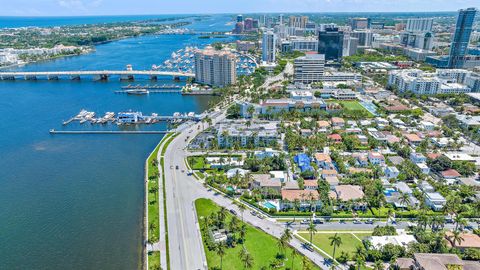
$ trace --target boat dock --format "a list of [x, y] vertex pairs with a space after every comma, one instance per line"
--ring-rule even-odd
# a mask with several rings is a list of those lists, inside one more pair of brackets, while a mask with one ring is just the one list
[[148, 130], [142, 131], [122, 131], [120, 130], [116, 131], [108, 130], [103, 131], [99, 130], [89, 130], [91, 131], [85, 130], [73, 130], [69, 131], [65, 130], [58, 130], [52, 129], [48, 132], [51, 134], [165, 134], [171, 131], [165, 130], [167, 131], [146, 131]]
[[120, 87], [123, 89], [163, 89], [180, 89], [183, 87], [179, 85], [173, 85], [175, 84], [169, 85], [165, 84], [161, 85], [148, 85], [150, 84], [145, 85], [141, 85], [137, 84], [138, 85], [133, 85], [129, 84], [129, 85]]
[[108, 112], [102, 117], [95, 118], [95, 112], [92, 112], [82, 109], [77, 115], [63, 122], [64, 127], [65, 126], [75, 121], [77, 121], [81, 124], [88, 122], [91, 124], [101, 124], [103, 125], [108, 124], [125, 125], [148, 124], [154, 124], [160, 122], [167, 122], [180, 123], [184, 121], [199, 121], [203, 119], [204, 115], [202, 114], [198, 115], [193, 112], [185, 113], [181, 113], [177, 112], [170, 116], [163, 116], [153, 113], [150, 115], [143, 115], [142, 112], [136, 112], [132, 111], [120, 112], [116, 114], [112, 112]]
[[[167, 90], [169, 89], [161, 90], [150, 90], [146, 91], [143, 93], [138, 93], [132, 92], [130, 91], [134, 89], [128, 89], [130, 90], [125, 90], [115, 91], [116, 94], [124, 94], [139, 95], [143, 95], [153, 93], [179, 93], [182, 91], [178, 90], [172, 90], [174, 89]], [[137, 90], [136, 88], [135, 90]], [[140, 90], [139, 88], [138, 90]]]

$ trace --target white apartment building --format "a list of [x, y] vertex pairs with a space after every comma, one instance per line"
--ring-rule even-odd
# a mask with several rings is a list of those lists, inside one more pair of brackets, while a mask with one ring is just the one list
[[466, 70], [458, 70], [454, 69], [446, 70], [438, 70], [434, 73], [429, 73], [416, 69], [406, 69], [404, 70], [394, 70], [389, 72], [388, 85], [396, 87], [401, 92], [405, 92], [409, 91], [419, 95], [430, 95], [452, 93], [466, 93], [471, 92], [471, 88], [458, 82], [463, 82], [465, 77], [470, 75], [465, 74]]
[[276, 45], [277, 41], [276, 36], [274, 32], [270, 30], [268, 30], [263, 34], [262, 45], [262, 61], [269, 63], [274, 63], [276, 59]]

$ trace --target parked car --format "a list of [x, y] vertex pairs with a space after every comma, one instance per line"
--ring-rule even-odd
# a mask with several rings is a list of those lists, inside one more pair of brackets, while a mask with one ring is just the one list
[[230, 208], [229, 212], [234, 215], [236, 216], [237, 214], [235, 210], [231, 209]]
[[358, 219], [354, 219], [353, 224], [361, 224], [362, 222]]
[[180, 169], [179, 168], [178, 164], [177, 166], [176, 164], [176, 170]]
[[251, 211], [250, 214], [254, 216], [258, 215], [257, 214], [257, 212], [255, 211]]

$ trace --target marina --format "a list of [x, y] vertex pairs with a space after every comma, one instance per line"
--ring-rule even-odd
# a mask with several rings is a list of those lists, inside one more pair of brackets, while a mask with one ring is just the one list
[[[160, 70], [166, 72], [178, 72], [183, 74], [187, 74], [194, 73], [195, 69], [194, 61], [195, 51], [200, 48], [193, 46], [186, 46], [185, 48], [172, 52], [169, 59], [165, 60], [161, 65], [153, 65], [151, 70], [155, 71]], [[242, 75], [248, 75], [254, 72], [258, 65], [254, 57], [250, 55], [246, 54], [234, 50], [232, 51], [237, 57], [237, 74]]]
[[172, 84], [168, 84], [156, 85], [158, 84], [152, 85], [147, 84], [145, 85], [139, 85], [141, 84], [133, 85], [129, 84], [129, 85], [120, 87], [123, 89], [149, 89], [147, 90], [154, 89], [181, 89], [182, 87], [183, 86]]
[[195, 114], [194, 112], [184, 113], [176, 112], [170, 116], [162, 116], [155, 113], [150, 114], [152, 115], [145, 115], [141, 112], [129, 111], [124, 112], [120, 112], [116, 114], [112, 112], [106, 112], [104, 116], [96, 118], [96, 113], [82, 109], [77, 115], [63, 122], [64, 127], [65, 126], [73, 122], [79, 122], [81, 125], [87, 122], [91, 124], [103, 124], [101, 125], [110, 124], [122, 125], [143, 124], [153, 124], [161, 122], [166, 122], [179, 123], [185, 121], [199, 121], [203, 118], [203, 114]]
[[119, 131], [109, 130], [104, 131], [96, 130], [90, 130], [92, 131], [84, 130], [69, 130], [71, 131], [65, 130], [58, 130], [52, 129], [48, 131], [51, 134], [165, 134], [171, 131], [166, 130], [164, 131], [123, 131], [117, 130]]

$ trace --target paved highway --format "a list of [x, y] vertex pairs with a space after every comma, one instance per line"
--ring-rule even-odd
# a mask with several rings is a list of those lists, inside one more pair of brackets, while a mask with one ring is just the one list
[[[187, 128], [174, 139], [166, 151], [164, 164], [165, 172], [168, 224], [169, 245], [171, 269], [207, 269], [205, 256], [198, 223], [194, 206], [194, 201], [199, 198], [208, 198], [214, 200], [216, 203], [229, 209], [233, 209], [240, 214], [240, 210], [233, 204], [231, 199], [224, 197], [212, 190], [206, 188], [192, 176], [187, 175], [187, 170], [184, 160], [187, 154], [185, 150], [187, 137], [193, 138], [196, 134], [200, 132], [201, 124], [197, 124], [191, 128]], [[267, 219], [262, 219], [250, 214], [250, 211], [245, 211], [243, 217], [246, 222], [261, 229], [278, 238], [282, 233], [286, 226]], [[304, 249], [301, 242], [297, 239], [293, 239], [290, 243], [292, 246], [311, 259], [312, 261], [323, 269], [328, 269], [328, 266], [324, 264], [325, 260], [320, 254]], [[215, 123], [225, 118], [224, 114], [212, 119], [214, 124]]]

